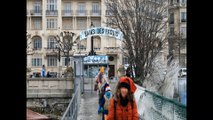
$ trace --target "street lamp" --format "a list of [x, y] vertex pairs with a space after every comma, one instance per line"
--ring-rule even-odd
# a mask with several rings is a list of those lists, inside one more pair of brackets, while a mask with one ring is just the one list
[[60, 48], [61, 44], [59, 43], [57, 44], [55, 44], [55, 48], [57, 49], [58, 53], [58, 55], [57, 55], [59, 63], [58, 68], [58, 78], [60, 78], [60, 68], [61, 70], [60, 65], [61, 53], [61, 49]]
[[[93, 35], [91, 38], [91, 52], [90, 50], [89, 55], [96, 55], [96, 53], [93, 48]], [[95, 27], [93, 24], [93, 22], [91, 22], [91, 24], [90, 28]]]

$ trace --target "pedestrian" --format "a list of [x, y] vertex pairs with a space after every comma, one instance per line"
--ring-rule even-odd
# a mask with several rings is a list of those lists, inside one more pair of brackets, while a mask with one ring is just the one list
[[102, 113], [102, 120], [104, 120], [104, 107], [105, 97], [104, 99], [105, 93], [108, 95], [110, 94], [105, 91], [109, 91], [109, 88], [111, 90], [108, 83], [105, 83], [101, 89], [101, 93], [99, 94], [99, 98], [98, 105], [99, 103], [98, 108], [98, 114]]
[[135, 99], [134, 98], [134, 92], [136, 91], [136, 87], [132, 79], [128, 77], [120, 77], [120, 78], [117, 85], [114, 96], [110, 101], [108, 112], [107, 120], [138, 120], [138, 112]]
[[108, 80], [105, 74], [104, 73], [104, 67], [101, 67], [96, 79], [96, 83], [98, 84], [98, 93], [100, 94], [101, 93], [101, 89], [105, 83], [108, 83], [109, 84]]
[[42, 77], [45, 77], [45, 65], [42, 65]]
[[108, 110], [111, 98], [113, 97], [113, 93], [112, 95], [110, 86], [107, 86], [105, 92], [105, 93], [101, 102], [101, 106], [103, 106], [103, 117], [104, 119], [102, 120], [107, 120], [108, 112]]
[[50, 76], [51, 78], [50, 72], [48, 71], [46, 76], [49, 78]]

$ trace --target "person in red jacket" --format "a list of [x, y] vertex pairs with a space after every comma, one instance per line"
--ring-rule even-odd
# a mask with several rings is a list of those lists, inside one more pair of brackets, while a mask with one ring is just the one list
[[113, 99], [110, 100], [110, 105], [108, 111], [108, 115], [107, 120], [138, 120], [138, 112], [135, 99], [134, 98], [134, 92], [136, 91], [136, 87], [132, 79], [128, 77], [120, 77], [119, 81], [117, 85], [115, 93]]

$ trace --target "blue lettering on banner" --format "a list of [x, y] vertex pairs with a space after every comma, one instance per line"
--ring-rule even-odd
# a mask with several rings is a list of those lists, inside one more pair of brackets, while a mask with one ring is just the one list
[[99, 35], [114, 37], [117, 39], [122, 40], [123, 40], [123, 33], [120, 31], [115, 29], [104, 27], [95, 27], [97, 28], [93, 28], [86, 30], [80, 32], [80, 40], [84, 40], [86, 38], [90, 36]]
[[88, 57], [84, 57], [83, 61], [85, 65], [86, 64], [108, 64], [108, 56], [86, 56]]

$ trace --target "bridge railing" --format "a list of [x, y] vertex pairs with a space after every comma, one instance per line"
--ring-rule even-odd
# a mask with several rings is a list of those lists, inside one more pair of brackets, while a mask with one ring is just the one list
[[139, 116], [139, 120], [186, 120], [186, 105], [180, 103], [176, 101], [157, 94], [153, 92], [143, 89], [145, 88], [139, 87], [137, 85], [137, 90], [135, 95], [136, 101], [138, 108]]
[[74, 94], [68, 106], [61, 119], [62, 120], [77, 120], [77, 116], [80, 103], [81, 99], [80, 100], [81, 96], [81, 92], [80, 85], [81, 87], [80, 82], [82, 81], [76, 81], [79, 82], [75, 85], [77, 86]]

